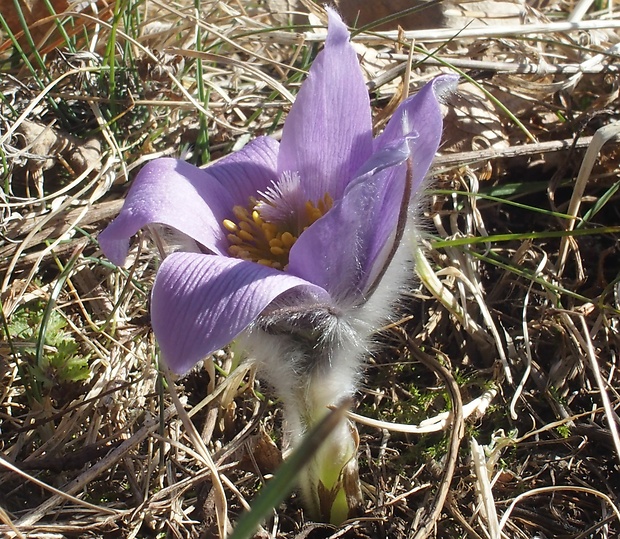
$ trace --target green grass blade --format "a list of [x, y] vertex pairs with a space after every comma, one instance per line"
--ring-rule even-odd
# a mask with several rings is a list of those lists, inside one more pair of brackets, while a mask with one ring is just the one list
[[345, 412], [350, 406], [350, 401], [345, 401], [333, 410], [307, 434], [301, 444], [290, 455], [275, 475], [263, 488], [253, 503], [251, 510], [243, 515], [238, 522], [233, 533], [229, 539], [246, 539], [251, 538], [262, 521], [267, 518], [271, 511], [280, 504], [295, 487], [298, 473], [309, 461], [316, 452], [322, 443], [343, 418]]
[[38, 338], [36, 346], [36, 363], [40, 366], [43, 362], [43, 352], [47, 327], [52, 313], [55, 307], [58, 298], [73, 268], [86, 244], [84, 243], [76, 248], [76, 249], [62, 271], [53, 287], [49, 300], [46, 305], [42, 316]]
[[435, 240], [431, 242], [434, 249], [438, 249], [448, 247], [453, 247], [486, 243], [494, 243], [521, 240], [560, 238], [568, 236], [584, 236], [606, 234], [616, 234], [620, 233], [620, 226], [610, 226], [591, 229], [578, 229], [570, 231], [561, 230], [536, 232], [498, 234], [487, 236], [482, 236], [458, 238], [446, 240]]

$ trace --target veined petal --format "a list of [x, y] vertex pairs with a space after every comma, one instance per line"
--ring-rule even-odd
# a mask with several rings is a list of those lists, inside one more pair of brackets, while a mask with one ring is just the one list
[[439, 102], [455, 91], [459, 76], [453, 75], [443, 75], [436, 78], [427, 84], [415, 95], [404, 101], [397, 109], [382, 134], [377, 137], [374, 142], [375, 151], [387, 146], [404, 137], [408, 137], [410, 142], [413, 177], [412, 196], [416, 195], [436, 153], [441, 139], [442, 129], [442, 116]]
[[369, 97], [355, 51], [349, 42], [349, 32], [334, 10], [328, 9], [329, 20], [328, 33], [324, 50], [318, 54], [284, 124], [278, 159], [278, 173], [299, 172], [307, 199], [316, 202], [328, 193], [335, 199], [341, 196], [347, 184], [372, 152], [372, 129]]
[[325, 215], [306, 230], [291, 249], [288, 271], [327, 290], [338, 304], [352, 304], [362, 300], [387, 259], [393, 245], [406, 191], [407, 160], [409, 156], [408, 142], [402, 139], [400, 143], [385, 147], [374, 155], [364, 167], [366, 172], [351, 183], [347, 189], [343, 198]]
[[276, 140], [270, 137], [263, 136], [251, 141], [240, 150], [228, 155], [204, 170], [215, 177], [228, 193], [233, 205], [247, 206], [249, 197], [265, 190], [278, 180], [277, 169], [277, 159], [279, 144]]
[[129, 239], [147, 224], [158, 223], [172, 227], [189, 236], [207, 248], [217, 253], [224, 253], [228, 244], [221, 224], [231, 206], [230, 198], [217, 180], [205, 171], [181, 160], [163, 157], [145, 165], [135, 178], [119, 215], [99, 236], [99, 243], [106, 256], [115, 264], [120, 265], [124, 262], [129, 246]]
[[227, 156], [206, 169], [200, 169], [184, 161], [170, 158], [158, 159], [149, 163], [139, 172], [130, 189], [120, 214], [98, 237], [103, 251], [110, 260], [119, 266], [124, 262], [129, 246], [129, 238], [147, 224], [158, 223], [172, 227], [187, 235], [217, 255], [226, 253], [228, 244], [222, 225], [223, 220], [232, 217], [232, 209], [236, 204], [247, 206], [249, 197], [271, 185], [276, 178], [276, 162], [279, 143], [268, 137], [259, 137], [240, 150]]
[[190, 253], [173, 253], [164, 260], [157, 274], [152, 293], [151, 317], [153, 329], [159, 343], [165, 363], [175, 372], [181, 374], [186, 372], [197, 362], [212, 352], [226, 345], [242, 331], [275, 299], [282, 294], [293, 289], [314, 301], [330, 302], [329, 297], [323, 289], [299, 278], [252, 262], [213, 255]]

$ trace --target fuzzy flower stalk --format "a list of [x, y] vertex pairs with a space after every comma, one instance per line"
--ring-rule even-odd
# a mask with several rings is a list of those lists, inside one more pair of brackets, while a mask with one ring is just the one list
[[[373, 335], [389, 318], [394, 302], [413, 272], [409, 242], [416, 239], [415, 223], [421, 187], [440, 142], [442, 123], [439, 101], [456, 87], [456, 76], [439, 76], [398, 107], [382, 134], [373, 139], [369, 94], [346, 27], [334, 11], [329, 10], [329, 27], [324, 49], [318, 54], [284, 124], [281, 141], [262, 136], [203, 170], [177, 159], [158, 159], [146, 165], [135, 178], [119, 216], [99, 235], [100, 246], [114, 264], [124, 264], [131, 237], [142, 228], [156, 223], [178, 231], [185, 237], [184, 248], [167, 256], [159, 268], [152, 291], [151, 320], [164, 362], [174, 373], [185, 374], [200, 360], [236, 339], [258, 365], [262, 378], [271, 385], [283, 403], [289, 441], [294, 446], [328, 411], [328, 407], [356, 394], [363, 362], [370, 352]], [[356, 512], [361, 501], [357, 464], [358, 435], [353, 425], [344, 420], [323, 444], [308, 467], [301, 472], [300, 485], [311, 517], [338, 524]]]

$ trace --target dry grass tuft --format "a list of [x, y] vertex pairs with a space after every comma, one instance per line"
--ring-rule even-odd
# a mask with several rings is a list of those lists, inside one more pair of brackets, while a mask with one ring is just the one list
[[[462, 73], [462, 85], [448, 109], [443, 149], [435, 164], [436, 183], [430, 197], [426, 258], [420, 257], [417, 283], [403, 299], [399, 318], [381, 334], [379, 352], [369, 360], [365, 386], [357, 405], [366, 514], [338, 530], [307, 522], [294, 495], [264, 525], [259, 537], [321, 538], [412, 537], [613, 537], [619, 535], [620, 438], [618, 434], [620, 287], [618, 195], [620, 165], [618, 88], [619, 8], [610, 2], [521, 2], [522, 20], [495, 20], [490, 13], [464, 29], [470, 13], [453, 14], [447, 28], [358, 33], [354, 38], [367, 76], [379, 130], [400, 99], [443, 70]], [[117, 212], [136, 168], [161, 155], [182, 155], [200, 164], [215, 160], [263, 133], [277, 136], [292, 100], [324, 37], [322, 9], [308, 1], [284, 3], [313, 12], [294, 19], [309, 25], [288, 27], [285, 14], [269, 11], [277, 2], [202, 2], [198, 11], [192, 2], [130, 1], [82, 5], [37, 3], [43, 15], [25, 32], [17, 12], [4, 19], [0, 48], [0, 275], [2, 318], [0, 349], [0, 536], [11, 537], [224, 537], [280, 463], [280, 409], [247, 366], [236, 367], [233, 352], [221, 351], [181, 381], [165, 380], [157, 368], [158, 350], [149, 326], [148, 297], [159, 257], [145, 234], [136, 241], [126, 268], [114, 268], [101, 254], [95, 237]], [[478, 16], [493, 3], [475, 1]]]

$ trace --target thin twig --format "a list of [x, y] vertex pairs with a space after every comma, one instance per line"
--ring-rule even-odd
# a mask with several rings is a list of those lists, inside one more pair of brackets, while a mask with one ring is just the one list
[[[592, 170], [602, 146], [608, 141], [620, 134], [620, 122], [615, 122], [597, 130], [589, 145], [581, 165], [573, 191], [568, 209], [567, 214], [573, 218], [567, 221], [566, 230], [570, 231], [573, 230], [576, 224], [576, 219], [583, 197], [586, 186]], [[570, 242], [573, 239], [569, 236], [565, 236], [561, 241], [560, 250], [556, 267], [558, 276], [561, 276], [563, 272]]]
[[427, 517], [425, 523], [415, 531], [411, 539], [423, 539], [431, 534], [440, 516], [449, 491], [457, 461], [460, 443], [464, 435], [464, 428], [463, 405], [459, 388], [451, 372], [433, 357], [421, 351], [415, 343], [404, 330], [398, 328], [400, 335], [404, 338], [410, 352], [430, 370], [434, 372], [443, 379], [452, 402], [452, 429], [446, 457], [446, 463], [443, 476], [433, 503], [426, 513]]
[[612, 407], [609, 397], [605, 388], [606, 384], [601, 375], [600, 368], [594, 352], [594, 348], [584, 315], [579, 315], [583, 331], [583, 335], [586, 342], [585, 352], [600, 392], [602, 402], [607, 418], [607, 420], [616, 451], [616, 457], [620, 462], [620, 436], [618, 431], [617, 416]]
[[588, 147], [592, 141], [592, 136], [578, 138], [578, 140], [568, 139], [527, 144], [505, 148], [494, 148], [465, 152], [454, 153], [441, 155], [436, 158], [433, 163], [433, 169], [451, 168], [455, 166], [462, 166], [493, 159], [507, 159], [522, 156], [550, 153]]
[[[555, 22], [528, 24], [501, 25], [467, 28], [441, 28], [418, 30], [373, 32], [372, 34], [360, 33], [351, 37], [355, 41], [362, 41], [369, 44], [403, 40], [421, 42], [432, 42], [445, 41], [457, 38], [462, 39], [470, 38], [474, 39], [510, 37], [555, 34], [607, 29], [611, 30], [620, 28], [620, 21], [612, 20], [589, 20], [574, 22]], [[309, 42], [324, 42], [327, 35], [313, 32], [305, 32], [304, 39]], [[292, 42], [291, 34], [277, 32], [277, 36], [282, 38], [283, 42]], [[276, 32], [270, 34], [275, 37]]]
[[[130, 449], [136, 446], [146, 439], [149, 435], [157, 429], [159, 425], [157, 421], [152, 418], [148, 418], [145, 422], [144, 426], [130, 438], [113, 450], [105, 457], [68, 484], [63, 487], [62, 494], [57, 494], [44, 502], [37, 508], [20, 519], [16, 524], [18, 526], [27, 526], [32, 525], [38, 522], [52, 509], [67, 499], [67, 495], [71, 495], [80, 490], [90, 483], [103, 472], [110, 469], [114, 464], [122, 459]], [[169, 407], [166, 411], [166, 419], [169, 419], [175, 412], [175, 407]], [[105, 508], [99, 508], [101, 512]]]
[[[620, 66], [610, 63], [600, 63], [593, 65], [580, 63], [562, 64], [536, 64], [524, 62], [497, 62], [445, 56], [430, 56], [426, 54], [413, 54], [412, 59], [413, 63], [422, 62], [426, 65], [441, 66], [449, 65], [463, 69], [467, 69], [500, 73], [531, 74], [543, 75], [562, 74], [570, 75], [575, 74], [615, 73], [620, 71]], [[378, 53], [377, 58], [404, 62], [408, 59], [408, 55], [388, 53]], [[389, 70], [391, 74], [402, 72], [406, 69], [405, 62]], [[609, 61], [615, 60], [614, 56], [610, 54]]]
[[577, 486], [571, 485], [573, 486], [553, 486], [536, 488], [523, 493], [515, 497], [503, 515], [500, 524], [500, 531], [504, 528], [515, 506], [522, 500], [528, 497], [546, 493], [554, 493], [564, 491], [570, 491], [587, 493], [598, 497], [602, 499], [610, 506], [616, 517], [620, 522], [620, 510], [611, 499], [609, 496], [601, 492], [591, 488]]

